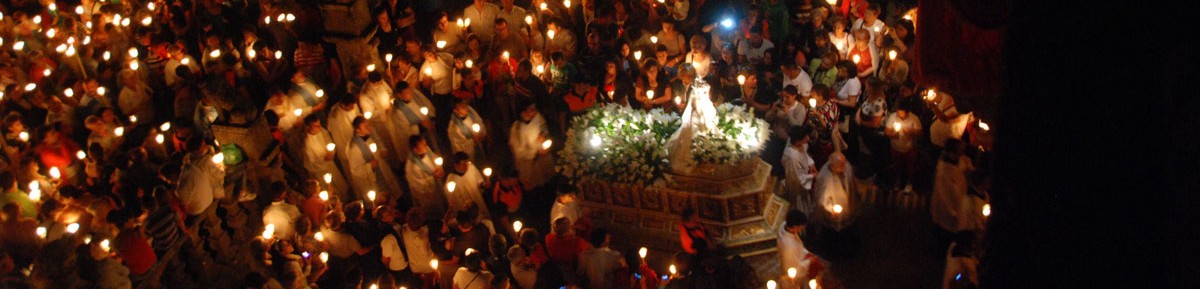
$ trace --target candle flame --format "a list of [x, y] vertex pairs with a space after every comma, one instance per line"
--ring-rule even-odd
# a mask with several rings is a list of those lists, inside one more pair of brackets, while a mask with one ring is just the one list
[[160, 133], [155, 136], [155, 142], [158, 144], [163, 144], [165, 140], [165, 138], [163, 134]]
[[316, 97], [320, 98], [324, 97], [326, 93], [325, 92], [323, 89], [317, 89], [314, 94]]
[[18, 135], [18, 137], [21, 141], [26, 142], [28, 142], [29, 138], [29, 136], [28, 132], [20, 132]]
[[898, 132], [902, 130], [903, 129], [903, 125], [899, 122], [894, 122], [893, 125], [894, 130]]
[[745, 75], [738, 75], [737, 77], [737, 81], [739, 85], [745, 85], [746, 77]]
[[368, 64], [366, 68], [368, 72], [374, 72], [376, 69], [376, 64]]
[[325, 147], [326, 151], [331, 152], [332, 152], [335, 150], [336, 146], [334, 143], [327, 143]]
[[107, 239], [101, 240], [99, 244], [102, 249], [107, 252], [111, 251], [111, 241]]
[[323, 176], [323, 180], [324, 180], [326, 184], [330, 184], [332, 180], [332, 174], [330, 173], [325, 173]]
[[512, 225], [514, 230], [514, 232], [520, 232], [523, 227], [523, 223], [521, 221], [517, 220], [518, 221], [514, 221]]
[[[766, 284], [767, 289], [775, 289], [777, 288], [777, 284], [775, 280], [768, 280]], [[833, 1], [837, 1], [835, 0], [830, 0]]]
[[590, 140], [589, 139], [589, 143], [593, 148], [597, 148], [602, 145], [602, 141], [601, 137], [597, 134], [593, 134]]
[[493, 172], [492, 168], [488, 167], [485, 167], [482, 171], [482, 172], [485, 177], [489, 177], [491, 176]]
[[638, 255], [643, 259], [647, 256], [648, 252], [648, 248], [646, 247], [641, 247], [638, 252]]
[[647, 90], [646, 93], [646, 95], [649, 100], [653, 100], [654, 98], [655, 92], [652, 90]]
[[817, 280], [815, 279], [810, 279], [808, 283], [810, 289], [817, 289]]
[[794, 279], [797, 277], [798, 271], [795, 267], [789, 267], [787, 270], [787, 275], [789, 278]]
[[434, 161], [435, 165], [440, 166], [442, 166], [444, 162], [443, 158], [442, 157], [438, 157], [434, 159]]
[[439, 49], [441, 49], [445, 47], [447, 43], [443, 40], [440, 40], [436, 42], [436, 47]]
[[480, 132], [481, 128], [479, 124], [472, 124], [471, 128], [472, 132], [476, 133]]
[[322, 232], [316, 232], [314, 235], [314, 239], [317, 241], [324, 241], [324, 236]]
[[430, 261], [430, 266], [434, 269], [436, 270], [437, 269], [439, 264], [439, 260], [435, 259], [434, 259]]
[[636, 61], [637, 59], [639, 62], [642, 57], [642, 51], [635, 51], [634, 50], [633, 55]]
[[262, 235], [263, 239], [272, 239], [274, 236], [275, 229], [275, 225], [273, 224], [266, 224], [265, 228], [263, 231]]
[[214, 155], [211, 159], [214, 164], [220, 164], [224, 162], [224, 156], [223, 151], [222, 153], [218, 153]]
[[372, 143], [368, 145], [369, 149], [371, 153], [376, 153], [378, 149], [378, 146], [374, 143]]
[[811, 108], [815, 108], [817, 104], [817, 100], [814, 98], [810, 98], [808, 101], [809, 105]]
[[855, 55], [852, 55], [852, 61], [856, 64], [860, 63], [861, 59], [861, 56], [857, 54], [853, 54]]
[[125, 131], [124, 127], [118, 127], [114, 129], [114, 134], [118, 137], [124, 136], [123, 135]]
[[376, 200], [377, 193], [373, 190], [371, 190], [367, 192], [367, 196], [370, 201], [373, 202]]
[[528, 25], [532, 25], [533, 19], [533, 17], [529, 15], [526, 15], [524, 19], [527, 24]]
[[563, 3], [565, 8], [570, 8], [572, 3], [571, 2], [570, 0], [564, 0]]
[[65, 228], [67, 233], [74, 234], [79, 231], [80, 225], [81, 224], [75, 223], [70, 223]]
[[75, 155], [76, 155], [77, 159], [82, 160], [86, 158], [87, 156], [86, 152], [82, 150], [78, 150]]
[[843, 212], [844, 210], [843, 206], [839, 204], [835, 204], [833, 207], [833, 211], [835, 214], [839, 214]]
[[473, 66], [473, 61], [469, 59], [465, 61], [465, 67], [468, 68], [472, 68]]
[[[42, 226], [40, 226], [35, 229], [35, 231], [36, 235], [44, 239], [47, 237], [47, 228]], [[102, 241], [102, 245], [104, 244]]]
[[419, 111], [422, 115], [426, 115], [426, 117], [429, 113], [429, 109], [426, 107], [421, 107], [419, 110]]
[[981, 212], [984, 217], [989, 217], [991, 213], [992, 210], [990, 204], [984, 204], [982, 207]]
[[553, 142], [552, 140], [544, 140], [546, 141], [542, 142], [542, 149], [544, 150], [548, 150], [552, 146]]
[[897, 58], [898, 54], [899, 53], [895, 50], [890, 50], [888, 53], [889, 60], [894, 60]]
[[319, 254], [319, 259], [320, 259], [322, 263], [327, 263], [329, 258], [329, 256], [327, 252], [323, 252]]
[[656, 36], [651, 36], [650, 39], [652, 43], [657, 44], [658, 40], [658, 37]]
[[277, 59], [282, 59], [283, 55], [281, 50], [278, 50], [274, 52], [274, 58]]
[[668, 270], [671, 275], [673, 275], [677, 274], [677, 269], [675, 265], [674, 264], [670, 264]]
[[391, 62], [392, 62], [394, 55], [391, 53], [389, 53], [385, 55], [385, 61], [390, 63]]
[[980, 128], [984, 131], [988, 131], [990, 130], [990, 126], [986, 123], [981, 120], [978, 123], [979, 128]]
[[221, 53], [220, 49], [213, 49], [209, 54], [210, 57], [213, 58], [218, 58], [221, 54]]
[[159, 129], [161, 130], [159, 131], [169, 131], [171, 127], [171, 123], [169, 122], [164, 122], [164, 123], [160, 125]]
[[[319, 192], [318, 197], [323, 201], [328, 201], [329, 199], [329, 194], [327, 190], [323, 190]], [[319, 231], [318, 234], [320, 234]]]
[[456, 182], [452, 181], [448, 181], [445, 186], [447, 191], [447, 192], [452, 193], [454, 192], [457, 186]]
[[61, 174], [60, 170], [56, 167], [51, 167], [48, 172], [52, 179], [56, 180], [60, 178], [61, 178]]

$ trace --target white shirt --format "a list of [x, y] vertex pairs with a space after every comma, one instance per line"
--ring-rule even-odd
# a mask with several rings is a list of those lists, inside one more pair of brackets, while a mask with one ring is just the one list
[[894, 130], [895, 123], [899, 123], [903, 129], [903, 133], [899, 133], [892, 137], [891, 138], [891, 145], [894, 150], [902, 152], [907, 152], [914, 148], [915, 131], [919, 131], [922, 127], [920, 119], [910, 113], [907, 118], [899, 118], [896, 113], [891, 113], [884, 123], [885, 129]]
[[297, 207], [282, 201], [275, 201], [263, 211], [262, 220], [264, 224], [272, 224], [275, 228], [274, 235], [279, 239], [291, 239], [294, 234], [294, 222], [302, 215]]
[[445, 209], [442, 193], [444, 188], [436, 179], [434, 174], [439, 168], [433, 161], [440, 156], [428, 151], [423, 157], [415, 160], [411, 157], [407, 160], [405, 169], [406, 175], [412, 195], [413, 201], [423, 208], [440, 210]]
[[428, 227], [423, 227], [418, 230], [412, 230], [409, 226], [405, 225], [401, 232], [409, 259], [409, 264], [413, 273], [422, 274], [432, 273], [433, 269], [430, 265], [430, 261], [436, 258], [430, 247], [430, 242], [428, 236]]
[[209, 160], [211, 155], [196, 156], [189, 155], [182, 168], [176, 193], [188, 214], [192, 216], [200, 215], [213, 203], [215, 198], [224, 196], [224, 172]]
[[[394, 234], [387, 234], [381, 241], [382, 256], [385, 258], [390, 258], [387, 264], [389, 271], [400, 271], [408, 268], [409, 264], [406, 257], [400, 247], [400, 243]], [[398, 232], [401, 230], [395, 230]]]
[[798, 93], [802, 96], [809, 96], [811, 93], [813, 85], [811, 77], [802, 69], [800, 69], [800, 73], [795, 78], [789, 79], [785, 79], [782, 84], [781, 89], [785, 88], [790, 85], [794, 85], [797, 89]]
[[836, 97], [840, 100], [848, 100], [850, 95], [857, 95], [861, 96], [862, 92], [862, 87], [861, 82], [856, 78], [858, 77], [851, 76], [838, 90]]
[[[470, 19], [470, 25], [468, 28], [471, 32], [479, 37], [482, 43], [486, 43], [490, 41], [494, 33], [494, 23], [500, 12], [499, 7], [491, 3], [484, 3], [481, 10], [478, 5], [473, 4], [465, 8], [462, 15], [466, 19]], [[520, 24], [509, 22], [509, 25], [518, 25]]]
[[483, 182], [483, 176], [474, 164], [470, 164], [467, 170], [461, 175], [453, 173], [447, 175], [447, 182], [455, 181], [456, 187], [454, 192], [447, 191], [446, 196], [450, 209], [458, 211], [466, 210], [469, 204], [474, 203], [479, 209], [480, 215], [484, 218], [490, 218], [488, 207], [482, 196], [482, 190], [480, 186]]
[[849, 207], [849, 195], [851, 188], [852, 177], [850, 164], [847, 162], [845, 171], [839, 175], [832, 172], [829, 168], [829, 163], [827, 162], [820, 171], [815, 182], [816, 188], [819, 198], [819, 202], [826, 211], [832, 213], [835, 205], [841, 205], [844, 209]]
[[[427, 61], [422, 65], [420, 71], [422, 79], [428, 78], [434, 80], [430, 88], [433, 94], [449, 94], [453, 91], [455, 84], [455, 73], [447, 63], [447, 60], [442, 57], [444, 56], [439, 55], [438, 60], [433, 62]], [[432, 72], [426, 75], [426, 71]]]
[[357, 252], [361, 247], [357, 240], [351, 235], [325, 228], [321, 230], [321, 231], [325, 237], [328, 247], [328, 251], [332, 256], [340, 258], [348, 258]]
[[846, 57], [849, 51], [854, 48], [855, 44], [854, 36], [848, 32], [843, 34], [839, 39], [834, 32], [829, 32], [830, 42], [837, 48], [839, 53], [841, 57]]
[[809, 280], [806, 275], [811, 262], [807, 257], [810, 253], [806, 248], [801, 238], [797, 234], [789, 233], [783, 225], [777, 231], [778, 236], [777, 241], [779, 252], [782, 272], [787, 272], [788, 268], [796, 268], [799, 274], [797, 274], [797, 280]]
[[453, 284], [455, 288], [462, 289], [484, 289], [489, 288], [493, 275], [488, 271], [483, 271], [476, 273], [470, 272], [466, 267], [459, 267], [453, 277]]
[[602, 248], [590, 248], [583, 251], [578, 258], [578, 271], [581, 276], [587, 277], [589, 288], [612, 288], [616, 269], [621, 268], [623, 259], [622, 255], [618, 252], [607, 247]]
[[753, 47], [750, 41], [741, 41], [738, 46], [738, 54], [744, 56], [751, 62], [760, 62], [764, 56], [766, 51], [775, 47], [773, 43], [770, 40], [764, 39], [762, 43], [759, 47]]

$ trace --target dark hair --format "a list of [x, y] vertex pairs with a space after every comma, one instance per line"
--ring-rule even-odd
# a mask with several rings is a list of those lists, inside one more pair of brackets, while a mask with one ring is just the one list
[[798, 90], [796, 86], [794, 85], [790, 85], [790, 84], [785, 87], [784, 86], [783, 92], [793, 95], [797, 95], [798, 94]]
[[412, 149], [418, 148], [417, 147], [419, 143], [420, 142], [424, 140], [420, 135], [414, 135], [409, 137], [409, 141], [408, 142], [410, 151]]
[[399, 81], [395, 86], [395, 93], [399, 93], [399, 92], [409, 88], [410, 86], [410, 84], [405, 81]]
[[7, 171], [2, 171], [4, 172], [0, 172], [0, 185], [3, 189], [7, 189], [13, 186], [16, 186], [16, 181], [15, 177], [11, 172]]
[[361, 116], [358, 116], [357, 118], [356, 116], [352, 122], [352, 127], [353, 129], [357, 129], [360, 125], [364, 124], [367, 121], [365, 117]]
[[792, 227], [806, 225], [808, 221], [807, 216], [802, 212], [798, 210], [793, 209], [788, 211], [786, 216], [785, 227]]
[[788, 129], [787, 133], [789, 138], [790, 138], [792, 143], [798, 142], [807, 136], [811, 136], [812, 128], [808, 126], [793, 126]]
[[272, 201], [282, 200], [286, 193], [287, 189], [285, 184], [281, 181], [277, 181], [270, 184], [269, 191], [269, 195]]
[[381, 72], [378, 70], [374, 71], [370, 71], [368, 75], [368, 79], [372, 82], [378, 82], [383, 80], [383, 76]]
[[280, 118], [278, 114], [274, 111], [272, 110], [267, 110], [263, 112], [263, 116], [269, 126], [278, 126], [279, 124]]
[[[463, 259], [463, 265], [469, 272], [478, 274], [482, 272], [482, 266], [483, 258], [481, 253], [475, 252], [472, 254], [466, 255]], [[497, 19], [503, 19], [502, 17]]]
[[310, 114], [306, 116], [305, 116], [303, 120], [304, 124], [309, 125], [310, 125], [315, 122], [319, 122], [320, 121], [319, 117], [315, 114]]
[[470, 156], [467, 153], [459, 151], [461, 152], [455, 152], [453, 155], [455, 162], [468, 161], [470, 160]]
[[857, 76], [858, 72], [857, 65], [853, 62], [848, 60], [843, 60], [838, 63], [838, 67], [839, 71], [846, 71], [850, 77]]
[[598, 248], [602, 247], [607, 240], [606, 240], [610, 233], [606, 229], [602, 228], [597, 228], [592, 231], [589, 237], [589, 241], [592, 245], [594, 247]]

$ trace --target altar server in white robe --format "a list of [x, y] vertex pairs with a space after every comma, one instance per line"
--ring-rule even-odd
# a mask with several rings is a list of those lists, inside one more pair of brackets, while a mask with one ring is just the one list
[[358, 117], [352, 123], [355, 129], [354, 134], [348, 146], [346, 154], [352, 182], [357, 192], [362, 199], [368, 199], [368, 191], [375, 191], [378, 196], [383, 196], [389, 201], [402, 194], [401, 188], [392, 169], [385, 161], [381, 161], [383, 155], [388, 155], [388, 151], [378, 144], [368, 121], [363, 117]]
[[[293, 75], [291, 85], [288, 89], [290, 94], [289, 100], [294, 107], [306, 109], [316, 107], [324, 103], [324, 91], [309, 79], [304, 72], [298, 71]], [[306, 110], [302, 116], [299, 116], [301, 119], [313, 110]]]
[[451, 151], [466, 153], [471, 160], [477, 160], [483, 157], [482, 144], [487, 131], [484, 123], [478, 113], [463, 99], [456, 99], [455, 106], [452, 111], [451, 122], [447, 127], [447, 134], [449, 138], [451, 146]]
[[[337, 105], [330, 109], [326, 123], [328, 129], [336, 146], [335, 155], [336, 158], [349, 179], [349, 169], [346, 156], [346, 152], [349, 147], [349, 143], [354, 133], [354, 129], [351, 124], [355, 118], [362, 116], [360, 111], [356, 102], [356, 97], [345, 97], [340, 100]], [[353, 182], [351, 182], [351, 190], [359, 190], [353, 187]]]
[[431, 132], [433, 127], [433, 117], [436, 116], [436, 111], [431, 102], [425, 95], [413, 88], [406, 82], [398, 82], [395, 87], [394, 94], [393, 108], [389, 115], [392, 119], [395, 129], [392, 133], [392, 140], [397, 149], [403, 148], [402, 158], [407, 160], [411, 149], [409, 141], [412, 136], [421, 135], [421, 129], [425, 128], [426, 132]]
[[442, 193], [443, 187], [440, 181], [445, 175], [443, 168], [437, 162], [441, 157], [431, 151], [425, 139], [414, 135], [409, 139], [410, 149], [410, 155], [406, 164], [405, 171], [413, 201], [415, 207], [420, 207], [427, 216], [441, 217], [445, 211], [447, 206], [445, 198]]
[[[780, 278], [783, 284], [782, 288], [799, 288], [807, 281], [817, 276], [809, 276], [809, 269], [812, 264], [819, 261], [816, 256], [812, 254], [807, 249], [800, 236], [804, 231], [806, 227], [808, 218], [804, 213], [798, 210], [791, 210], [787, 212], [785, 223], [777, 231], [778, 236], [777, 241], [780, 258], [781, 272], [787, 273], [791, 267], [797, 270], [796, 278]], [[789, 284], [794, 280], [799, 284]]]
[[814, 160], [808, 153], [808, 144], [811, 138], [811, 129], [803, 126], [794, 126], [788, 131], [789, 145], [784, 151], [781, 163], [785, 171], [785, 186], [786, 192], [795, 193], [793, 207], [811, 213], [815, 199], [812, 195], [812, 187], [817, 171]]
[[[487, 220], [491, 218], [487, 205], [482, 196], [483, 189], [489, 186], [484, 177], [470, 159], [470, 156], [461, 151], [454, 154], [454, 165], [452, 171], [447, 175], [446, 196], [451, 210], [460, 211], [464, 211], [468, 209], [469, 205], [474, 204], [479, 210], [479, 215]], [[454, 182], [453, 191], [451, 191], [450, 182]]]
[[337, 167], [335, 161], [335, 152], [329, 148], [337, 149], [337, 145], [335, 144], [331, 135], [321, 124], [318, 117], [314, 115], [310, 115], [304, 118], [302, 153], [296, 154], [302, 157], [303, 164], [309, 178], [324, 181], [324, 176], [327, 172], [330, 176], [329, 185], [331, 193], [340, 194], [345, 200], [346, 194], [350, 193], [350, 189], [342, 173]]
[[[835, 216], [834, 222], [839, 220], [835, 218], [844, 218], [848, 211], [852, 209], [849, 205], [849, 196], [853, 189], [853, 180], [852, 169], [850, 165], [846, 160], [844, 155], [839, 152], [835, 152], [830, 155], [829, 159], [819, 172], [815, 185], [815, 190], [818, 194], [819, 198], [819, 203], [828, 216]], [[838, 212], [834, 207], [841, 207], [842, 211]]]
[[[374, 133], [380, 138], [376, 140], [390, 152], [400, 152], [407, 151], [407, 147], [397, 147], [392, 136], [396, 131], [395, 123], [391, 116], [393, 89], [384, 81], [382, 74], [378, 71], [369, 72], [368, 81], [363, 87], [359, 95], [359, 105], [364, 117], [370, 122]], [[392, 167], [403, 165], [406, 153], [400, 154], [393, 153], [384, 158]]]
[[514, 122], [510, 130], [509, 144], [513, 154], [520, 181], [524, 184], [526, 191], [541, 186], [553, 175], [553, 158], [548, 149], [543, 147], [548, 136], [547, 122], [532, 101], [526, 101], [520, 114], [520, 119]]

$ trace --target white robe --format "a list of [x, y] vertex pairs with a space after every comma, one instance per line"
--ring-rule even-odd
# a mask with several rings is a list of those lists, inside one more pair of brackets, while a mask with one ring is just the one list
[[[395, 98], [393, 107], [387, 115], [391, 119], [394, 129], [389, 135], [393, 144], [396, 148], [398, 157], [407, 162], [408, 156], [411, 151], [409, 147], [409, 138], [414, 135], [419, 135], [421, 124], [420, 122], [413, 122], [408, 119], [404, 110], [408, 109], [421, 121], [429, 120], [436, 115], [436, 110], [429, 99], [417, 90], [413, 90], [413, 99], [407, 103]], [[428, 111], [427, 115], [420, 113], [420, 107], [426, 107]]]
[[[781, 272], [787, 273], [788, 268], [793, 268], [797, 269], [797, 282], [808, 282], [800, 280], [808, 280], [815, 276], [807, 276], [812, 259], [807, 258], [810, 254], [800, 237], [787, 231], [785, 227], [781, 226], [777, 231], [777, 244], [779, 251], [780, 258]], [[790, 278], [780, 278], [784, 284], [783, 288], [797, 288], [799, 284], [787, 284]]]
[[[294, 106], [302, 108], [306, 108], [311, 107], [307, 102], [304, 97], [300, 92], [296, 90], [296, 87], [292, 87], [290, 91], [290, 96], [289, 100], [292, 102]], [[308, 93], [312, 95], [314, 100], [319, 103], [323, 97], [317, 97], [316, 91], [320, 89], [319, 87], [310, 81], [306, 81], [298, 84], [294, 84]]]
[[812, 173], [816, 171], [814, 159], [807, 153], [807, 143], [801, 148], [797, 148], [793, 145], [789, 145], [785, 150], [781, 162], [785, 171], [785, 183], [787, 191], [792, 192], [811, 191], [815, 175]]
[[539, 153], [542, 149], [542, 136], [548, 135], [546, 120], [539, 112], [529, 123], [519, 120], [515, 121], [510, 130], [509, 144], [513, 154], [520, 181], [524, 184], [526, 191], [541, 186], [553, 175], [553, 156], [549, 154], [539, 157]]
[[224, 180], [225, 172], [217, 165], [211, 162], [211, 154], [201, 155], [189, 154], [185, 159], [180, 174], [178, 186], [175, 192], [189, 215], [194, 216], [201, 214], [218, 199], [223, 199], [225, 195], [224, 188]]
[[853, 179], [852, 168], [847, 162], [845, 171], [839, 176], [835, 175], [829, 168], [828, 162], [820, 171], [817, 177], [815, 189], [819, 196], [819, 203], [826, 212], [832, 214], [834, 210], [834, 205], [841, 205], [843, 208], [843, 214], [852, 209], [849, 203], [849, 196], [852, 191], [853, 185]]
[[[392, 135], [397, 132], [397, 128], [392, 117], [389, 116], [393, 99], [392, 88], [385, 83], [381, 82], [377, 83], [367, 83], [359, 97], [359, 105], [364, 115], [369, 111], [372, 116], [369, 121], [374, 130], [374, 134], [378, 136], [380, 144], [391, 152], [399, 152], [408, 151], [407, 146], [401, 147], [396, 146], [395, 137]], [[394, 153], [386, 156], [385, 159], [391, 166], [399, 166], [403, 164], [406, 153]]]
[[966, 173], [974, 168], [970, 159], [961, 155], [956, 164], [948, 163], [939, 158], [936, 166], [935, 179], [931, 200], [930, 213], [933, 220], [942, 229], [953, 232], [958, 228], [959, 219], [965, 213], [960, 211], [962, 204], [966, 199], [968, 186]]
[[[357, 107], [348, 111], [343, 109], [338, 105], [331, 109], [328, 117], [326, 126], [336, 146], [336, 157], [341, 163], [342, 169], [351, 170], [347, 162], [346, 151], [350, 148], [348, 144], [354, 133], [354, 129], [352, 125], [353, 120], [361, 114]], [[352, 187], [353, 190], [359, 190]]]
[[[444, 186], [438, 182], [434, 175], [438, 168], [433, 161], [440, 156], [432, 152], [428, 152], [424, 157], [418, 158], [410, 157], [406, 163], [405, 171], [413, 201], [415, 206], [421, 207], [427, 215], [437, 213], [444, 212], [447, 207], [446, 201], [443, 194]], [[417, 162], [424, 163], [422, 165]]]
[[[450, 123], [447, 127], [447, 134], [449, 138], [451, 146], [451, 153], [464, 152], [472, 159], [476, 158], [476, 152], [477, 144], [472, 135], [485, 134], [487, 131], [484, 126], [482, 119], [473, 108], [469, 108], [468, 115], [459, 122], [456, 115], [451, 117]], [[476, 133], [472, 130], [472, 126], [478, 124], [481, 129]]]
[[328, 131], [323, 129], [315, 134], [304, 133], [304, 137], [303, 150], [301, 155], [303, 163], [309, 177], [317, 180], [324, 181], [323, 177], [326, 172], [332, 175], [332, 181], [329, 185], [331, 189], [330, 193], [334, 193], [340, 196], [345, 196], [350, 193], [350, 189], [341, 171], [337, 167], [333, 159], [326, 160], [326, 145], [334, 142]]
[[[302, 106], [296, 106], [292, 101], [284, 101], [280, 104], [276, 105], [269, 101], [264, 107], [264, 111], [273, 111], [279, 118], [279, 122], [278, 126], [280, 130], [286, 131], [291, 129], [306, 116], [312, 113], [312, 109], [310, 107]], [[300, 115], [296, 115], [295, 113], [298, 108], [301, 112]]]
[[461, 211], [466, 210], [469, 204], [473, 203], [479, 208], [480, 216], [486, 219], [490, 219], [490, 214], [486, 203], [483, 198], [483, 190], [481, 187], [485, 179], [478, 169], [474, 164], [470, 164], [466, 171], [463, 175], [452, 173], [447, 176], [447, 182], [455, 182], [456, 188], [453, 192], [447, 191], [446, 196], [450, 210]]
[[[347, 146], [346, 153], [351, 182], [356, 191], [363, 200], [367, 199], [367, 192], [374, 190], [378, 195], [390, 197], [402, 195], [403, 191], [395, 178], [395, 174], [387, 162], [383, 161], [381, 156], [386, 154], [386, 150], [377, 144], [377, 151], [375, 154], [376, 159], [379, 160], [377, 168], [372, 168], [371, 164], [367, 161], [360, 146], [354, 145], [351, 141]], [[375, 142], [375, 137], [373, 136], [365, 142], [369, 145]]]

